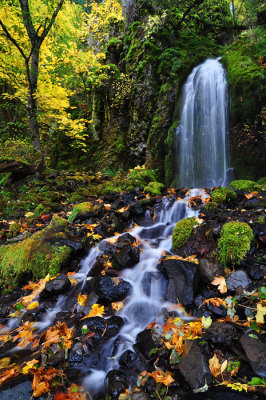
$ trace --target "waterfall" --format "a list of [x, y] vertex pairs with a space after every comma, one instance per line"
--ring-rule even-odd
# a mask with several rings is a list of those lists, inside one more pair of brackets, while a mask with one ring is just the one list
[[224, 69], [217, 59], [207, 59], [204, 63], [194, 68], [192, 72], [189, 76], [183, 90], [183, 105], [180, 123], [176, 131], [176, 140], [178, 144], [179, 164], [179, 185], [189, 187], [209, 187], [225, 184], [227, 167], [226, 154], [227, 112], [227, 85]]

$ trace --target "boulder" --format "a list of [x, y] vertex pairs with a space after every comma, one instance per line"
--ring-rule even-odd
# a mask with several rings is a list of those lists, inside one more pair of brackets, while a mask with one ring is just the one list
[[224, 276], [224, 270], [223, 266], [219, 264], [213, 263], [206, 259], [200, 259], [199, 264], [199, 275], [201, 280], [206, 283], [209, 284], [213, 281], [216, 276]]
[[192, 389], [197, 389], [203, 387], [206, 383], [209, 384], [212, 382], [212, 377], [211, 373], [209, 369], [208, 359], [204, 352], [203, 348], [195, 341], [190, 341], [189, 343], [190, 347], [188, 352], [183, 353], [181, 360], [179, 364], [179, 369], [182, 374], [187, 382], [188, 382]]
[[228, 279], [226, 280], [226, 284], [228, 291], [234, 291], [240, 286], [244, 289], [252, 282], [245, 272], [241, 270], [236, 271], [232, 272]]
[[114, 278], [106, 276], [101, 276], [96, 278], [96, 284], [95, 291], [99, 298], [100, 303], [104, 303], [104, 304], [108, 303], [113, 302], [124, 300], [126, 296], [130, 293], [131, 285], [127, 282], [121, 279], [116, 277]]
[[220, 323], [218, 322], [214, 322], [206, 331], [202, 336], [203, 340], [210, 342], [215, 345], [220, 346], [218, 345], [226, 346], [230, 347], [235, 339], [237, 338], [237, 331], [235, 327], [229, 324]]
[[126, 233], [126, 234], [119, 237], [115, 247], [115, 252], [114, 261], [116, 265], [117, 265], [119, 269], [128, 268], [135, 266], [139, 261], [140, 251], [138, 247], [133, 245], [136, 241], [136, 239], [132, 236], [130, 234]]
[[121, 356], [119, 360], [119, 364], [124, 367], [130, 369], [131, 369], [138, 359], [138, 357], [136, 353], [131, 350], [126, 350]]
[[159, 346], [159, 342], [158, 342], [156, 337], [153, 332], [149, 329], [145, 329], [145, 330], [141, 332], [137, 335], [135, 348], [146, 360], [151, 361], [156, 359], [157, 355], [157, 350]]
[[117, 370], [112, 370], [107, 373], [108, 389], [108, 393], [111, 397], [111, 399], [118, 399], [119, 395], [126, 389], [129, 387], [129, 384], [126, 378], [126, 377], [121, 371]]
[[45, 287], [41, 293], [40, 294], [41, 299], [45, 299], [62, 294], [66, 293], [70, 288], [71, 287], [71, 283], [69, 279], [63, 274], [61, 274], [54, 279], [53, 279], [47, 282], [46, 283]]
[[197, 293], [199, 282], [199, 276], [198, 269], [196, 264], [179, 260], [173, 259], [164, 259], [159, 266], [159, 270], [164, 273], [168, 281], [165, 296], [165, 300], [175, 303], [179, 302], [184, 306], [192, 304]]
[[249, 363], [251, 367], [255, 374], [263, 378], [266, 378], [266, 342], [264, 338], [259, 338], [257, 333], [249, 329], [245, 334], [240, 337], [240, 343], [247, 357]]

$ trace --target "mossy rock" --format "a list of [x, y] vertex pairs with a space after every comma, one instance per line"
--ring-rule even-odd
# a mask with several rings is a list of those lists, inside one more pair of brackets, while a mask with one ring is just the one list
[[215, 189], [211, 194], [211, 198], [213, 205], [216, 205], [223, 204], [232, 200], [236, 198], [236, 193], [232, 190], [226, 187], [222, 187]]
[[89, 202], [82, 202], [84, 203], [77, 204], [74, 208], [68, 220], [71, 223], [73, 223], [75, 219], [82, 218], [86, 218], [89, 213], [93, 211], [93, 205]]
[[177, 223], [174, 229], [172, 240], [172, 246], [173, 250], [176, 250], [180, 248], [186, 244], [192, 233], [195, 225], [198, 225], [194, 218], [185, 218]]
[[161, 189], [165, 188], [164, 187], [164, 184], [157, 182], [151, 182], [144, 188], [144, 192], [147, 193], [148, 193], [154, 196], [162, 194], [161, 193]]
[[9, 239], [18, 236], [21, 231], [21, 225], [19, 223], [15, 222], [10, 224], [9, 231], [7, 236]]
[[260, 178], [257, 182], [260, 186], [261, 184], [262, 190], [264, 190], [265, 192], [266, 188], [266, 177], [264, 177]]
[[261, 186], [256, 182], [249, 180], [234, 180], [236, 181], [232, 181], [229, 185], [229, 187], [234, 188], [232, 189], [242, 190], [246, 192], [249, 192], [257, 190], [261, 190]]
[[45, 277], [49, 273], [52, 277], [59, 273], [61, 269], [66, 263], [72, 251], [71, 247], [61, 244], [65, 238], [66, 240], [68, 222], [64, 219], [59, 217], [54, 217], [48, 226], [42, 230], [34, 234], [29, 238], [17, 244], [0, 247], [0, 275], [2, 286], [10, 286], [15, 287], [29, 279], [37, 280]]
[[244, 259], [244, 258], [250, 250], [251, 243], [254, 238], [253, 232], [249, 225], [245, 223], [237, 221], [233, 221], [225, 224], [222, 229], [220, 238], [218, 241], [218, 247], [220, 251], [220, 260], [225, 267], [229, 263], [235, 264], [239, 262]]

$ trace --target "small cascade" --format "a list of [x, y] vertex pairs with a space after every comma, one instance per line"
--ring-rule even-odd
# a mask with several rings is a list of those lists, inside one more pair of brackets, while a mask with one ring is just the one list
[[207, 59], [204, 63], [194, 68], [192, 72], [189, 76], [183, 90], [183, 105], [180, 123], [176, 131], [176, 140], [178, 148], [179, 160], [178, 172], [179, 178], [179, 185], [189, 187], [211, 187], [225, 184], [227, 171], [226, 136], [228, 127], [227, 114], [227, 83], [224, 69], [217, 59]]

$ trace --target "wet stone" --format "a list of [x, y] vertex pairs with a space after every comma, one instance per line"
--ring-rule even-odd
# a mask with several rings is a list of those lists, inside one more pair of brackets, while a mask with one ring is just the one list
[[157, 351], [156, 349], [159, 347], [159, 344], [156, 339], [157, 339], [153, 333], [150, 329], [145, 329], [144, 331], [140, 332], [137, 336], [136, 341], [136, 345], [134, 346], [135, 350], [139, 352], [146, 360], [151, 361], [157, 358]]
[[235, 291], [240, 285], [244, 290], [251, 282], [250, 277], [249, 279], [247, 275], [244, 271], [240, 270], [239, 270], [237, 271], [232, 272], [228, 279], [226, 280], [226, 284], [228, 291]]
[[111, 399], [118, 399], [119, 395], [126, 389], [129, 387], [129, 384], [126, 378], [126, 377], [121, 371], [117, 370], [112, 370], [107, 373], [108, 386], [108, 392], [111, 397]]
[[205, 259], [200, 259], [199, 264], [199, 272], [200, 278], [203, 282], [207, 283], [211, 283], [217, 275], [218, 276], [224, 276], [224, 269], [222, 265], [218, 264], [211, 263], [209, 260]]
[[135, 364], [138, 359], [138, 357], [136, 353], [130, 350], [126, 350], [121, 356], [119, 360], [119, 364], [124, 367], [129, 368], [130, 368]]
[[96, 286], [95, 290], [98, 296], [101, 303], [107, 303], [119, 301], [124, 300], [126, 296], [130, 293], [131, 289], [131, 285], [127, 282], [119, 278], [113, 278], [105, 276], [101, 276], [96, 278]]
[[260, 280], [264, 278], [264, 276], [266, 273], [266, 267], [263, 265], [254, 265], [250, 268], [249, 272], [249, 276], [253, 279], [256, 280]]
[[131, 395], [131, 399], [134, 400], [149, 400], [150, 398], [150, 396], [146, 393], [143, 391], [137, 391], [139, 392], [135, 392]]
[[118, 316], [113, 316], [107, 319], [106, 318], [107, 328], [107, 329], [104, 335], [104, 339], [108, 339], [117, 335], [119, 332], [124, 323], [124, 319]]
[[44, 289], [40, 294], [40, 297], [44, 299], [66, 293], [70, 288], [71, 287], [71, 283], [69, 279], [64, 274], [60, 274], [59, 276], [54, 279], [47, 282]]
[[165, 296], [165, 300], [175, 303], [179, 301], [183, 306], [190, 305], [194, 302], [194, 298], [197, 293], [199, 282], [199, 277], [197, 265], [191, 263], [173, 259], [168, 259], [162, 261], [159, 266], [159, 270], [164, 273], [168, 280]]
[[255, 374], [262, 378], [266, 378], [266, 342], [264, 338], [259, 338], [256, 332], [250, 329], [245, 334], [240, 337], [240, 343], [245, 352], [249, 363], [251, 367]]
[[237, 331], [235, 327], [229, 324], [220, 323], [218, 322], [214, 322], [206, 331], [202, 336], [203, 340], [210, 342], [215, 345], [230, 346], [231, 346], [233, 342], [237, 337]]
[[203, 348], [198, 345], [196, 341], [192, 341], [188, 352], [183, 355], [179, 364], [179, 369], [182, 374], [187, 382], [188, 382], [192, 389], [197, 389], [203, 387], [206, 383], [209, 384], [212, 382], [212, 376], [208, 364], [208, 357], [204, 353]]
[[15, 400], [13, 399], [19, 400], [23, 400], [30, 399], [32, 396], [32, 390], [31, 383], [30, 381], [27, 381], [16, 384], [13, 382], [7, 385], [0, 389], [0, 399], [3, 400]]
[[77, 337], [88, 334], [93, 332], [95, 335], [92, 337], [93, 341], [101, 340], [103, 335], [106, 328], [106, 323], [104, 318], [98, 317], [90, 317], [92, 318], [87, 318], [82, 320], [78, 322], [76, 329], [76, 334], [75, 332], [76, 337]]

